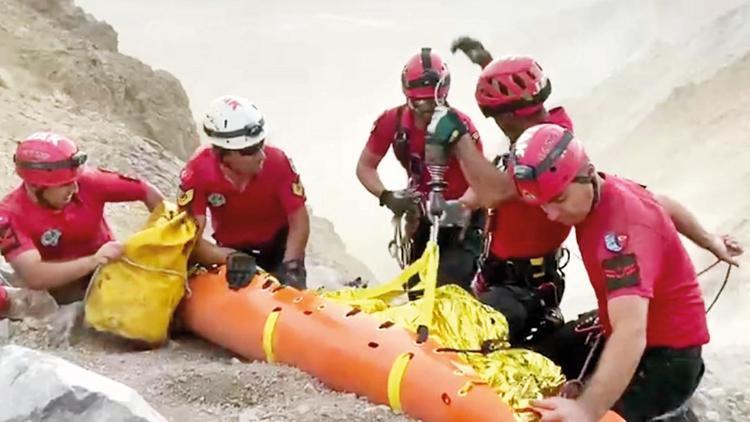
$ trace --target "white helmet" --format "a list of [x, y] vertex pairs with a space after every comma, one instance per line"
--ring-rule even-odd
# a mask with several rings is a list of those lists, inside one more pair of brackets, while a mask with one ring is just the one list
[[262, 115], [256, 106], [246, 98], [230, 95], [226, 95], [213, 100], [203, 121], [203, 129], [212, 145], [229, 150], [238, 150], [257, 145], [265, 139], [267, 133], [267, 129]]

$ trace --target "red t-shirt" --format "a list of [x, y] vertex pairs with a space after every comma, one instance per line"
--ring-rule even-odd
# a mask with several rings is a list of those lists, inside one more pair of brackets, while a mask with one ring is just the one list
[[[371, 133], [366, 145], [367, 150], [378, 157], [384, 157], [389, 148], [393, 145], [395, 155], [395, 148], [394, 141], [397, 135], [398, 127], [398, 109], [403, 107], [401, 118], [401, 128], [408, 137], [408, 150], [409, 160], [421, 175], [418, 191], [426, 195], [430, 190], [427, 184], [430, 179], [424, 160], [425, 139], [426, 131], [415, 126], [413, 111], [407, 106], [400, 106], [384, 111], [374, 123]], [[468, 188], [468, 184], [462, 172], [457, 158], [453, 157], [448, 162], [445, 178], [447, 185], [444, 195], [445, 199], [459, 199]], [[470, 118], [461, 112], [454, 109], [467, 126], [472, 137], [476, 142], [477, 147], [481, 152], [482, 146], [479, 135]], [[408, 176], [409, 169], [405, 167]]]
[[282, 229], [288, 225], [288, 216], [304, 205], [306, 200], [300, 177], [287, 157], [280, 149], [270, 146], [264, 148], [266, 157], [260, 172], [241, 189], [234, 185], [225, 175], [221, 168], [219, 156], [209, 145], [198, 149], [181, 173], [181, 189], [183, 193], [178, 201], [183, 206], [187, 206], [195, 216], [205, 216], [207, 207], [211, 209], [212, 224], [214, 231], [213, 237], [220, 245], [237, 248], [260, 245], [269, 241]]
[[677, 348], [706, 344], [709, 339], [704, 303], [693, 265], [681, 242], [670, 217], [648, 190], [633, 182], [609, 175], [603, 175], [604, 179], [599, 201], [585, 221], [576, 226], [576, 233], [583, 260], [597, 297], [600, 318], [607, 334], [611, 333], [608, 311], [608, 300], [627, 295], [637, 295], [650, 300], [648, 310], [647, 347], [663, 346]]
[[[526, 259], [543, 256], [552, 252], [559, 248], [570, 233], [571, 227], [549, 220], [541, 207], [528, 205], [519, 198], [514, 198], [504, 202], [494, 209], [492, 216], [493, 220], [490, 226], [493, 230], [490, 245], [490, 253], [500, 259]], [[558, 107], [549, 111], [549, 116], [547, 123], [557, 124], [571, 131], [573, 130], [572, 122], [562, 107]], [[497, 165], [501, 170], [506, 171], [504, 159]]]
[[101, 170], [85, 169], [78, 180], [78, 190], [69, 204], [60, 210], [45, 208], [34, 202], [29, 196], [24, 185], [20, 185], [0, 202], [0, 251], [9, 262], [22, 253], [34, 249], [38, 250], [44, 261], [66, 261], [92, 255], [105, 243], [114, 239], [103, 214], [105, 202], [145, 201], [147, 193], [146, 185], [142, 181], [113, 172]]
[[9, 307], [10, 303], [7, 292], [6, 292], [5, 288], [1, 285], [0, 286], [0, 318], [2, 318], [2, 313], [6, 311]]

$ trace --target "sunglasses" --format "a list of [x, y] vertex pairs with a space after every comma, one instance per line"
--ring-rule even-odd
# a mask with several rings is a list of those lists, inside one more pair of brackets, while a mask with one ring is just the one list
[[258, 153], [263, 150], [264, 146], [265, 140], [264, 140], [259, 143], [255, 145], [238, 150], [237, 151], [240, 155], [245, 156], [252, 156]]
[[17, 167], [21, 168], [37, 170], [49, 170], [68, 169], [81, 167], [87, 160], [87, 155], [82, 152], [77, 152], [67, 160], [51, 162], [38, 162], [18, 161], [14, 155], [14, 161]]

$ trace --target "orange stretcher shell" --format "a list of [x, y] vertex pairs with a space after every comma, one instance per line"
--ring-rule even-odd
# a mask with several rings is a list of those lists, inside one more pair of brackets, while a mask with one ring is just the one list
[[[423, 421], [517, 421], [512, 411], [489, 386], [484, 383], [451, 353], [437, 352], [438, 344], [431, 340], [417, 345], [416, 335], [400, 327], [386, 323], [348, 306], [331, 302], [309, 292], [281, 286], [266, 275], [257, 275], [247, 287], [236, 291], [230, 290], [225, 281], [225, 268], [192, 276], [189, 283], [191, 292], [180, 308], [182, 321], [196, 334], [247, 359], [283, 362], [296, 367], [316, 377], [332, 389], [350, 392], [366, 397], [373, 403], [385, 404]], [[610, 413], [602, 421], [623, 422], [617, 415]]]

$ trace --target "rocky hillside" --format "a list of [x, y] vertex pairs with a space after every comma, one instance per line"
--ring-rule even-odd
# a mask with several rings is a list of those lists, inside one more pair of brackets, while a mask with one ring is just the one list
[[[155, 71], [139, 61], [117, 52], [117, 35], [111, 27], [86, 15], [69, 0], [8, 0], [0, 2], [0, 169], [0, 191], [7, 192], [19, 183], [12, 166], [12, 155], [18, 140], [39, 129], [55, 130], [74, 138], [87, 153], [91, 164], [146, 178], [168, 195], [174, 197], [182, 161], [199, 144], [187, 97], [179, 81], [164, 71]], [[329, 391], [311, 377], [295, 369], [261, 363], [241, 364], [229, 354], [195, 338], [181, 338], [154, 352], [135, 353], [126, 345], [106, 337], [80, 332], [60, 343], [55, 335], [59, 327], [36, 322], [5, 322], [0, 327], [0, 344], [15, 343], [49, 351], [135, 388], [168, 419], [191, 422], [237, 420], [318, 420], [334, 415], [334, 420], [359, 421], [405, 421], [382, 406], [374, 406], [351, 395], [343, 395]], [[311, 283], [334, 287], [357, 276], [372, 279], [370, 271], [361, 263], [350, 257], [330, 222], [313, 216], [311, 241], [308, 252]], [[141, 205], [118, 205], [107, 208], [107, 216], [118, 236], [125, 237], [144, 222], [147, 213]]]
[[[0, 94], [0, 164], [3, 168], [0, 187], [5, 192], [18, 183], [13, 174], [11, 157], [17, 141], [36, 130], [49, 129], [61, 132], [79, 141], [80, 147], [89, 154], [90, 163], [148, 179], [169, 196], [174, 197], [180, 166], [198, 144], [198, 136], [187, 97], [179, 81], [165, 71], [155, 70], [131, 57], [117, 53], [117, 33], [108, 24], [97, 21], [68, 0], [14, 0], [0, 3]], [[322, 284], [333, 284], [359, 276], [371, 279], [371, 273], [364, 265], [350, 257], [332, 225], [323, 219], [313, 218], [313, 232], [309, 253], [312, 261], [326, 267], [311, 269], [311, 276], [320, 275]], [[117, 233], [123, 236], [137, 228], [144, 219], [144, 211], [138, 206], [113, 206], [108, 214]]]
[[[748, 138], [750, 127], [747, 111], [750, 106], [750, 34], [746, 23], [750, 15], [750, 1], [745, 3], [698, 29], [689, 37], [658, 46], [640, 59], [628, 65], [574, 103], [570, 109], [582, 137], [600, 168], [646, 183], [653, 190], [668, 194], [686, 204], [711, 231], [731, 233], [747, 247], [750, 243], [750, 195], [747, 187], [750, 180]], [[694, 402], [704, 421], [745, 421], [750, 413], [750, 400], [747, 396], [750, 362], [747, 358], [750, 343], [742, 334], [750, 314], [746, 305], [750, 299], [748, 283], [750, 260], [746, 254], [741, 260], [741, 267], [732, 271], [727, 287], [708, 317], [712, 340], [705, 350], [707, 374]], [[724, 266], [712, 270], [700, 278], [706, 301], [712, 302], [727, 274]], [[686, 242], [699, 271], [714, 261], [714, 257]]]

